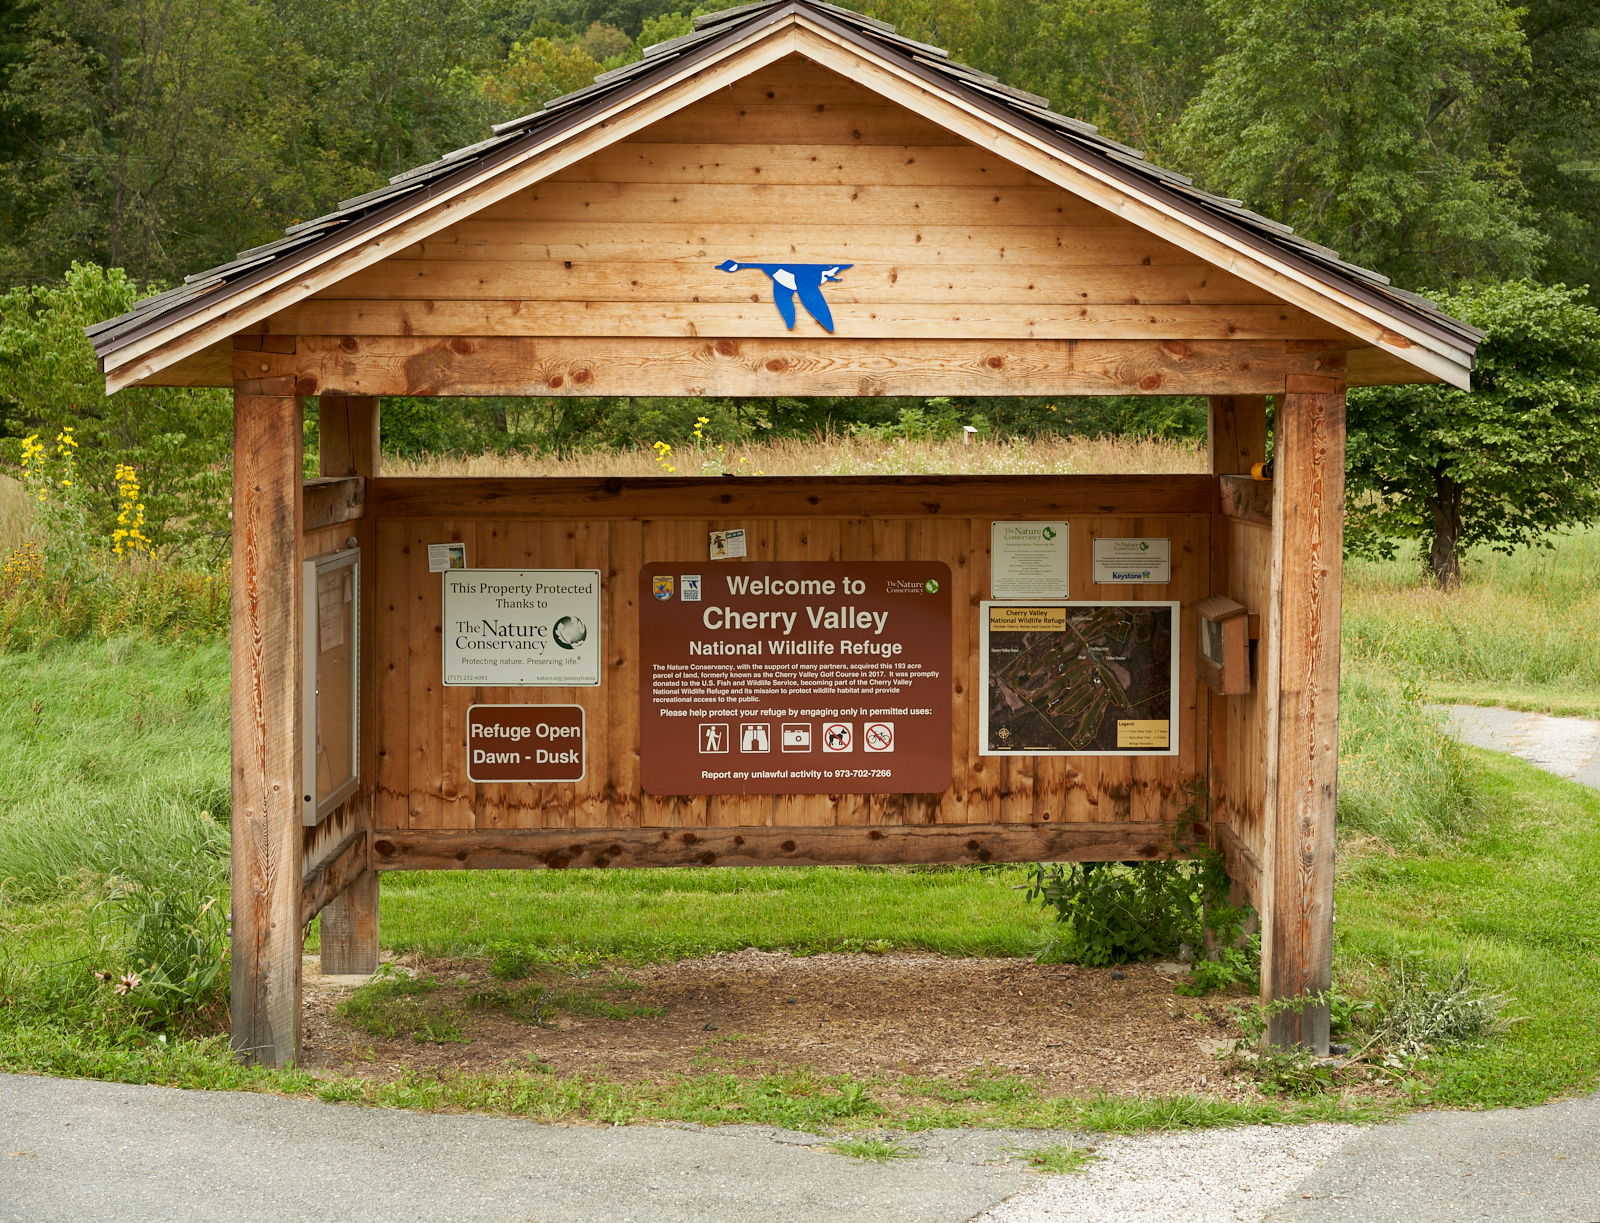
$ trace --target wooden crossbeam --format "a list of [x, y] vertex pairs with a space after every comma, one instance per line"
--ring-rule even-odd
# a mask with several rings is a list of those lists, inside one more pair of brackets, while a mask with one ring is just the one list
[[302, 879], [299, 923], [303, 926], [345, 892], [368, 868], [368, 832], [362, 828], [344, 839], [325, 861], [306, 873]]
[[1180, 829], [1170, 824], [1140, 823], [831, 826], [596, 829], [379, 830], [374, 836], [372, 862], [377, 871], [441, 869], [494, 869], [889, 864], [967, 864], [996, 862], [1152, 860], [1186, 856], [1188, 846], [1204, 845], [1208, 826], [1200, 822]]

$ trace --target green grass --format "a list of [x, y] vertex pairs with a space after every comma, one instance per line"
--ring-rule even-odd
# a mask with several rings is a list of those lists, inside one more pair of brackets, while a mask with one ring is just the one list
[[1351, 562], [1346, 568], [1343, 611], [1345, 656], [1349, 672], [1389, 679], [1410, 678], [1422, 683], [1430, 700], [1504, 706], [1566, 714], [1600, 717], [1600, 526], [1553, 538], [1550, 549], [1526, 548], [1508, 556], [1477, 549], [1464, 562], [1461, 590], [1438, 592], [1422, 579], [1415, 546], [1405, 547], [1396, 561], [1377, 563]]
[[917, 1158], [914, 1151], [901, 1145], [875, 1137], [841, 1139], [829, 1145], [830, 1151], [865, 1161], [884, 1163], [899, 1160]]
[[1092, 1148], [1057, 1145], [1038, 1148], [1013, 1148], [1012, 1153], [1023, 1159], [1031, 1166], [1039, 1170], [1060, 1174], [1076, 1174], [1084, 1171], [1101, 1156]]
[[1042, 943], [1047, 919], [1041, 909], [1024, 905], [1012, 886], [1023, 882], [1024, 868], [774, 868], [678, 869], [386, 874], [382, 882], [383, 942], [397, 950], [444, 956], [513, 948], [555, 961], [591, 962], [600, 958], [659, 960], [711, 954], [748, 947], [783, 948], [799, 953], [917, 948], [953, 955], [1029, 956]]
[[1405, 954], [1446, 973], [1468, 959], [1475, 980], [1510, 999], [1507, 1013], [1522, 1020], [1489, 1046], [1442, 1052], [1420, 1065], [1426, 1083], [1418, 1102], [1465, 1107], [1519, 1106], [1592, 1090], [1600, 1081], [1600, 911], [1594, 883], [1600, 876], [1600, 794], [1500, 754], [1483, 752], [1479, 822], [1452, 845], [1425, 854], [1364, 853], [1341, 861], [1337, 886], [1336, 979], [1354, 983]]

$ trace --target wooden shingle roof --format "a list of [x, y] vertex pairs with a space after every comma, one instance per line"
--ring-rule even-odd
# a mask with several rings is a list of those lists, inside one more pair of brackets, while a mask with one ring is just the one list
[[540, 111], [496, 126], [490, 138], [395, 176], [387, 186], [342, 202], [333, 212], [288, 228], [284, 237], [185, 279], [181, 286], [139, 302], [132, 311], [87, 328], [111, 391], [155, 375], [282, 304], [306, 268], [363, 267], [363, 245], [376, 250], [381, 236], [461, 197], [462, 193], [606, 123], [634, 100], [666, 94], [761, 37], [793, 24], [847, 53], [868, 57], [899, 83], [957, 105], [976, 122], [1000, 134], [990, 150], [1036, 170], [1052, 160], [1097, 183], [1112, 197], [1138, 206], [1122, 213], [1137, 225], [1159, 216], [1170, 227], [1164, 236], [1183, 245], [1183, 234], [1205, 239], [1204, 257], [1259, 283], [1422, 372], [1418, 380], [1441, 380], [1465, 387], [1482, 333], [1366, 269], [1231, 200], [1198, 189], [1188, 177], [1152, 164], [1140, 152], [1101, 135], [1093, 125], [1050, 111], [1047, 99], [1007, 86], [991, 75], [951, 60], [943, 50], [900, 36], [892, 26], [818, 0], [764, 0], [695, 19], [692, 34], [648, 48], [642, 60], [599, 76], [583, 89], [550, 101]]

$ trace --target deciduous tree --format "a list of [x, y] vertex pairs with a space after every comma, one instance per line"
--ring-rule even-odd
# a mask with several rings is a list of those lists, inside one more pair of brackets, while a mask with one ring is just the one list
[[1475, 544], [1506, 552], [1564, 527], [1593, 521], [1600, 512], [1600, 312], [1582, 302], [1584, 291], [1514, 282], [1467, 289], [1439, 300], [1444, 310], [1486, 330], [1469, 392], [1441, 385], [1353, 389], [1349, 398], [1347, 543], [1356, 554], [1392, 555], [1397, 539], [1415, 538], [1425, 543], [1430, 571], [1441, 587], [1459, 582], [1461, 553]]

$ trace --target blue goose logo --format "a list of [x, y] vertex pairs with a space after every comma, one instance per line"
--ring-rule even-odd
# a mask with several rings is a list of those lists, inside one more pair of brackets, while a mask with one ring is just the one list
[[823, 284], [841, 279], [838, 274], [854, 265], [807, 264], [803, 263], [744, 263], [729, 259], [718, 265], [718, 270], [730, 273], [751, 269], [762, 271], [773, 281], [774, 303], [791, 331], [796, 325], [795, 295], [814, 320], [831, 334], [834, 329], [831, 311], [822, 293]]

